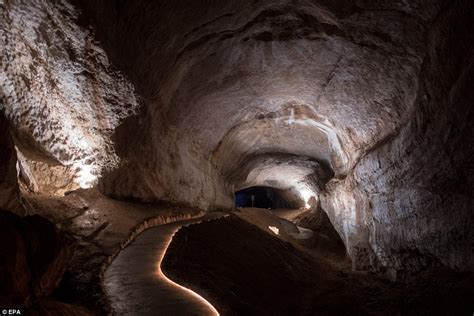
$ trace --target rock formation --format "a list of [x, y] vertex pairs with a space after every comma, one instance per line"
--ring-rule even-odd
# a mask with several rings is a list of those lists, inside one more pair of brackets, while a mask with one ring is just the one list
[[22, 208], [20, 204], [19, 187], [18, 187], [16, 163], [17, 163], [16, 154], [12, 138], [9, 129], [9, 124], [3, 112], [0, 110], [0, 149], [1, 147], [0, 156], [0, 208], [6, 209], [15, 212], [22, 213]]
[[[91, 29], [78, 25], [78, 11], [67, 1], [50, 2], [41, 0], [29, 1], [3, 1], [0, 5], [0, 16], [2, 21], [0, 29], [1, 57], [2, 70], [0, 74], [2, 102], [6, 115], [12, 124], [16, 145], [26, 158], [33, 161], [45, 163], [50, 166], [63, 166], [68, 168], [67, 172], [59, 172], [58, 177], [65, 177], [62, 182], [70, 182], [82, 187], [89, 187], [95, 183], [103, 170], [117, 165], [118, 161], [110, 136], [121, 120], [137, 111], [137, 101], [131, 84], [116, 70], [112, 67], [106, 54], [97, 44]], [[38, 177], [47, 179], [52, 177], [35, 164], [32, 168], [37, 169]]]
[[473, 35], [474, 28], [470, 22], [474, 9], [469, 2], [455, 1], [444, 7], [428, 24], [422, 67], [418, 79], [418, 88], [413, 109], [404, 126], [383, 143], [379, 143], [366, 153], [345, 179], [330, 183], [322, 201], [323, 206], [343, 238], [356, 266], [370, 265], [384, 269], [394, 278], [398, 271], [415, 271], [431, 265], [443, 265], [462, 270], [474, 270], [474, 233], [469, 227], [473, 224], [474, 190], [472, 179], [473, 164], [472, 160], [474, 135], [472, 106], [474, 99], [474, 92], [472, 88], [474, 54]]
[[[473, 118], [474, 10], [470, 0], [438, 0], [390, 1], [366, 0], [190, 1], [114, 1], [68, 0], [49, 1], [6, 0], [0, 4], [2, 63], [0, 94], [18, 151], [20, 179], [24, 188], [56, 194], [98, 183], [101, 191], [112, 198], [177, 201], [208, 210], [234, 207], [234, 192], [253, 186], [266, 186], [280, 190], [286, 199], [301, 207], [322, 207], [344, 243], [354, 269], [375, 270], [394, 278], [433, 266], [444, 266], [463, 271], [474, 271], [473, 199]], [[5, 133], [5, 149], [2, 158], [1, 201], [7, 207], [19, 194], [14, 178], [15, 153]]]
[[[232, 206], [232, 192], [248, 185], [268, 185], [279, 188], [291, 186], [294, 198], [318, 198], [344, 241], [355, 268], [383, 270], [394, 278], [400, 270], [412, 271], [439, 264], [462, 270], [474, 268], [472, 248], [471, 211], [473, 206], [472, 163], [471, 90], [469, 86], [473, 73], [472, 22], [473, 9], [469, 1], [393, 1], [389, 3], [378, 1], [270, 1], [203, 4], [199, 2], [179, 1], [172, 4], [137, 2], [115, 5], [81, 0], [81, 5], [98, 31], [98, 36], [116, 64], [127, 74], [143, 98], [142, 116], [130, 120], [115, 135], [126, 163], [102, 180], [101, 188], [110, 195], [119, 197], [162, 198], [181, 201], [207, 208]], [[123, 134], [138, 135], [140, 140], [130, 148], [131, 137]]]

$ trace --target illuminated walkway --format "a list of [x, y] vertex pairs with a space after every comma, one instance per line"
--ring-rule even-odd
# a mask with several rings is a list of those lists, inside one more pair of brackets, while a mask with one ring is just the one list
[[126, 248], [117, 256], [105, 272], [104, 285], [114, 315], [218, 315], [214, 307], [197, 294], [171, 281], [162, 273], [160, 268], [162, 259], [167, 249], [173, 235], [181, 226], [199, 222], [217, 216], [209, 214], [203, 218], [181, 221], [151, 228], [141, 234]]

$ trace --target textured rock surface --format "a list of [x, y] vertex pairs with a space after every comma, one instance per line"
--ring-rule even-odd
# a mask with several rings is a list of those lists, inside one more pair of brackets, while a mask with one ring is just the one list
[[[254, 184], [280, 186], [286, 182], [275, 178], [275, 173], [261, 171], [271, 167], [280, 155], [297, 155], [299, 159], [291, 161], [291, 170], [307, 170], [306, 158], [328, 167], [335, 177], [324, 196], [324, 207], [344, 241], [355, 267], [387, 270], [394, 277], [398, 270], [413, 270], [432, 263], [463, 269], [474, 269], [470, 228], [472, 221], [472, 162], [467, 161], [472, 149], [468, 90], [465, 86], [472, 74], [471, 23], [472, 7], [468, 1], [390, 1], [275, 1], [211, 3], [180, 1], [166, 4], [136, 1], [113, 6], [108, 1], [99, 3], [82, 0], [81, 5], [85, 8], [111, 56], [127, 73], [144, 99], [143, 117], [128, 122], [124, 132], [116, 134], [120, 142], [128, 144], [130, 139], [121, 135], [139, 133], [142, 143], [123, 153], [129, 163], [103, 179], [102, 190], [115, 196], [160, 197], [179, 200], [205, 207], [232, 205], [232, 190], [242, 184], [235, 180], [235, 173], [245, 180], [245, 170], [252, 166], [248, 174], [259, 173]], [[319, 195], [313, 188], [307, 196]], [[131, 40], [123, 44], [123, 36]]]
[[3, 306], [18, 306], [27, 307], [33, 302], [46, 298], [58, 286], [62, 276], [74, 252], [74, 244], [73, 240], [60, 233], [52, 222], [42, 217], [35, 215], [22, 218], [10, 212], [0, 211], [0, 239], [5, 242], [1, 249], [0, 282], [0, 301]]
[[326, 213], [321, 209], [317, 209], [313, 210], [308, 210], [303, 212], [293, 219], [293, 222], [299, 226], [313, 231], [315, 235], [306, 245], [323, 253], [335, 256], [341, 258], [347, 258], [345, 246], [340, 236], [331, 223]]
[[362, 266], [369, 264], [388, 271], [394, 277], [405, 270], [417, 270], [427, 266], [440, 264], [463, 270], [474, 270], [474, 236], [472, 231], [474, 202], [473, 167], [474, 134], [472, 105], [474, 101], [472, 85], [474, 77], [474, 30], [471, 22], [474, 9], [468, 1], [455, 1], [443, 10], [432, 23], [429, 31], [427, 49], [421, 73], [416, 107], [409, 121], [393, 140], [377, 147], [365, 156], [344, 180], [331, 183], [323, 199], [323, 206], [328, 212], [343, 238], [355, 265]]
[[[355, 268], [386, 270], [393, 278], [400, 273], [439, 264], [462, 270], [474, 270], [472, 225], [473, 221], [472, 109], [473, 45], [472, 6], [469, 0], [446, 1], [442, 0], [390, 1], [367, 0], [315, 1], [299, 0], [214, 2], [181, 0], [171, 2], [74, 0], [82, 14], [64, 0], [55, 2], [8, 0], [1, 4], [2, 74], [1, 93], [6, 112], [14, 127], [16, 144], [28, 160], [41, 162], [20, 164], [46, 181], [42, 187], [61, 182], [87, 186], [103, 173], [99, 188], [112, 197], [175, 200], [208, 209], [233, 206], [233, 193], [242, 187], [267, 185], [283, 191], [288, 199], [322, 206], [344, 242]], [[112, 68], [102, 46], [112, 61], [126, 74], [143, 100], [142, 110], [135, 116], [137, 105], [131, 84]], [[46, 172], [53, 164], [61, 164], [72, 176]]]
[[110, 136], [113, 130], [123, 118], [136, 112], [137, 105], [132, 86], [110, 65], [107, 56], [95, 41], [91, 30], [77, 25], [78, 13], [67, 1], [50, 2], [42, 0], [28, 1], [7, 0], [0, 3], [0, 15], [2, 22], [0, 28], [1, 53], [0, 92], [4, 109], [15, 131], [15, 143], [29, 159], [45, 162], [52, 166], [61, 165], [72, 168], [74, 182], [84, 187], [93, 184], [104, 168], [110, 168], [117, 165], [118, 159], [114, 152]]
[[17, 181], [17, 173], [16, 164], [17, 160], [12, 138], [9, 129], [9, 124], [5, 117], [3, 111], [0, 111], [0, 184], [0, 208], [16, 212], [22, 213], [22, 208], [20, 204], [19, 189]]
[[321, 189], [323, 189], [326, 182], [332, 175], [330, 170], [311, 158], [291, 155], [274, 154], [276, 155], [262, 155], [258, 157], [252, 157], [237, 170], [227, 176], [230, 181], [235, 184], [235, 191], [254, 186], [263, 186], [270, 187], [277, 190], [282, 195], [283, 199], [287, 201], [294, 207], [304, 207], [309, 206], [310, 199], [314, 196], [315, 202], [319, 195]]
[[18, 162], [17, 166], [18, 170], [18, 179], [20, 186], [24, 191], [38, 193], [42, 192], [48, 194], [61, 196], [65, 193], [79, 188], [80, 184], [75, 181], [76, 175], [74, 168], [60, 165], [56, 165], [52, 166], [45, 162], [32, 160], [25, 157], [17, 147], [17, 156]]
[[[119, 196], [153, 197], [158, 196], [208, 206], [232, 206], [232, 184], [226, 177], [227, 172], [238, 170], [253, 157], [283, 153], [308, 157], [330, 166], [338, 177], [344, 175], [366, 149], [385, 138], [400, 126], [413, 107], [417, 89], [417, 74], [422, 63], [423, 20], [394, 10], [360, 10], [344, 19], [313, 1], [274, 1], [218, 3], [179, 1], [172, 4], [147, 3], [138, 1], [113, 6], [107, 2], [80, 1], [95, 20], [104, 45], [114, 59], [127, 73], [143, 97], [146, 109], [141, 120], [130, 121], [126, 132], [131, 133], [133, 126], [142, 133], [141, 142], [126, 155], [129, 164], [105, 179], [102, 187], [106, 192]], [[131, 39], [123, 44], [122, 37]]]
[[63, 197], [40, 194], [24, 194], [25, 203], [37, 214], [45, 217], [58, 224], [61, 229], [74, 236], [79, 241], [74, 256], [63, 277], [59, 287], [53, 292], [53, 297], [62, 302], [82, 306], [94, 311], [101, 315], [108, 314], [108, 305], [102, 285], [102, 274], [104, 270], [121, 250], [127, 246], [138, 234], [151, 227], [181, 220], [204, 216], [204, 212], [198, 209], [165, 203], [140, 204], [127, 201], [119, 201], [108, 198], [93, 189], [81, 190], [72, 192]]

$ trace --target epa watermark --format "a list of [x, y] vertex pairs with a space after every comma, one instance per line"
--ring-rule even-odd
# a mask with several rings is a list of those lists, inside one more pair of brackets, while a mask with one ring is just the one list
[[26, 315], [22, 310], [14, 308], [10, 308], [12, 309], [0, 309], [0, 315]]

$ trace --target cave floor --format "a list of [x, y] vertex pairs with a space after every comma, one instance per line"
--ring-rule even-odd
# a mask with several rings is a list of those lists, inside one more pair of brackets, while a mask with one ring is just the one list
[[[23, 193], [23, 200], [30, 212], [47, 217], [78, 240], [78, 245], [74, 258], [54, 296], [60, 301], [86, 307], [101, 315], [109, 313], [111, 305], [117, 314], [123, 314], [135, 307], [168, 309], [176, 316], [179, 302], [194, 302], [193, 309], [209, 314], [212, 309], [197, 297], [188, 293], [182, 298], [162, 300], [163, 292], [153, 292], [149, 289], [156, 287], [156, 277], [159, 273], [158, 267], [160, 254], [169, 241], [169, 237], [184, 224], [196, 222], [204, 214], [200, 210], [168, 203], [143, 204], [132, 201], [119, 201], [108, 198], [93, 189], [75, 191], [63, 197], [56, 197]], [[304, 253], [321, 267], [325, 267], [330, 275], [335, 276], [333, 286], [342, 284], [337, 291], [330, 290], [321, 293], [323, 301], [342, 307], [337, 312], [344, 312], [344, 305], [359, 304], [367, 314], [377, 314], [383, 311], [398, 313], [429, 313], [437, 310], [442, 311], [464, 312], [474, 308], [474, 302], [466, 304], [474, 295], [474, 277], [472, 273], [460, 273], [445, 269], [429, 270], [403, 282], [391, 282], [368, 272], [352, 272], [349, 259], [329, 249], [314, 247], [314, 242], [296, 241], [283, 231], [277, 234], [268, 227], [278, 225], [278, 216], [292, 221], [304, 214], [302, 210], [280, 210], [245, 209], [234, 212], [237, 216], [269, 235], [292, 245], [295, 251]], [[141, 234], [116, 256], [105, 273], [105, 283], [102, 287], [101, 278], [104, 270], [139, 224], [151, 218], [164, 218], [173, 223], [151, 228]], [[213, 289], [193, 286], [193, 282], [185, 282], [167, 273], [169, 278], [192, 289], [197, 293], [206, 297]], [[238, 239], [252, 247], [266, 247], [248, 239], [244, 232]], [[231, 250], [227, 255], [236, 256], [234, 261], [238, 261], [240, 254], [233, 254]], [[211, 249], [201, 248], [203, 252], [213, 253]], [[107, 300], [105, 289], [112, 294]], [[207, 275], [203, 273], [198, 276], [206, 280]], [[219, 236], [208, 236], [217, 241]], [[186, 263], [179, 267], [186, 269]], [[309, 265], [309, 271], [316, 266]], [[311, 302], [306, 308], [312, 309]], [[178, 296], [187, 291], [179, 291]], [[166, 307], [164, 301], [170, 301]], [[183, 313], [188, 314], [184, 308]]]
[[[274, 227], [281, 226], [281, 220], [290, 222], [296, 225], [304, 224], [300, 217], [309, 211], [305, 209], [274, 209], [270, 210], [258, 208], [241, 208], [235, 214], [244, 220], [260, 228], [261, 230], [289, 243], [299, 251], [305, 253], [316, 260], [322, 260], [332, 265], [335, 269], [351, 271], [351, 262], [348, 258], [343, 244], [335, 244], [329, 234], [326, 230], [321, 233], [315, 231], [313, 236], [300, 240], [296, 239], [284, 229], [279, 229], [279, 233], [275, 234], [270, 228], [272, 226]], [[298, 226], [300, 230], [303, 227]]]
[[121, 315], [129, 315], [133, 314], [146, 315], [218, 315], [217, 311], [199, 295], [169, 280], [161, 271], [161, 261], [175, 232], [184, 226], [201, 222], [222, 216], [221, 214], [211, 213], [201, 218], [170, 223], [149, 229], [141, 234], [125, 249], [117, 256], [106, 270], [103, 283], [114, 314]]
[[139, 225], [148, 219], [165, 219], [169, 222], [181, 219], [200, 217], [204, 214], [197, 209], [164, 202], [146, 203], [139, 203], [132, 201], [119, 201], [106, 197], [94, 189], [80, 189], [63, 196], [55, 196], [27, 193], [23, 192], [22, 196], [24, 203], [30, 214], [34, 213], [46, 217], [58, 225], [62, 229], [73, 236], [79, 241], [72, 261], [65, 273], [59, 287], [53, 294], [58, 300], [68, 303], [83, 306], [102, 315], [108, 313], [108, 303], [101, 284], [101, 276], [107, 264]]
[[169, 277], [201, 294], [205, 293], [209, 301], [225, 315], [257, 314], [290, 315], [313, 315], [317, 312], [326, 315], [385, 315], [389, 314], [404, 315], [423, 315], [434, 314], [455, 315], [470, 314], [474, 308], [474, 273], [458, 272], [446, 268], [436, 267], [403, 280], [393, 282], [372, 273], [351, 271], [350, 265], [337, 263], [336, 256], [327, 257], [327, 250], [321, 252], [316, 249], [303, 250], [302, 246], [290, 241], [284, 230], [279, 230], [278, 234], [267, 227], [271, 225], [278, 225], [271, 213], [264, 210], [243, 209], [227, 217], [182, 228], [175, 235], [163, 260], [162, 268]]

